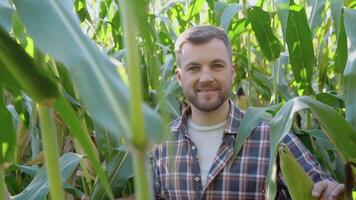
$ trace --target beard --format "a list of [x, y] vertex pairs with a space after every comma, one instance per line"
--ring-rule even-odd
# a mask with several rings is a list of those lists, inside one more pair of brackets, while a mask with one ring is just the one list
[[204, 97], [199, 97], [199, 92], [195, 92], [194, 94], [185, 94], [189, 102], [195, 107], [199, 110], [205, 112], [211, 112], [217, 110], [228, 98], [230, 94], [230, 89], [225, 90], [227, 91], [222, 91], [218, 90], [217, 93], [218, 91], [217, 97], [215, 97], [210, 99], [204, 98], [206, 99], [199, 99]]

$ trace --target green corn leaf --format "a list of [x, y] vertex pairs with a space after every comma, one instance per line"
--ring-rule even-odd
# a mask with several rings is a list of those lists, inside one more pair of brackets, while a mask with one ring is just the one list
[[290, 151], [287, 146], [282, 145], [279, 147], [279, 151], [280, 163], [281, 171], [286, 182], [287, 187], [292, 199], [299, 200], [297, 199], [304, 200], [316, 200], [316, 198], [312, 197], [312, 191], [314, 184], [308, 175], [305, 171], [300, 165], [294, 156]]
[[290, 6], [288, 18], [288, 22], [286, 32], [286, 39], [289, 53], [289, 57], [292, 68], [293, 74], [296, 81], [302, 84], [302, 89], [305, 89], [307, 93], [311, 93], [311, 83], [313, 72], [313, 68], [315, 65], [315, 59], [312, 40], [311, 32], [308, 23], [306, 15], [303, 7], [295, 4]]
[[[23, 90], [35, 100], [39, 102], [46, 99], [55, 98], [58, 96], [58, 90], [54, 81], [51, 79], [49, 74], [35, 64], [33, 59], [23, 50], [21, 46], [11, 39], [9, 35], [0, 29], [0, 68], [5, 68], [0, 71], [7, 72], [11, 75], [9, 76], [14, 78], [17, 83], [14, 83], [15, 87], [21, 86]], [[6, 83], [13, 84], [13, 79], [11, 82], [4, 81]]]
[[338, 31], [340, 28], [340, 24], [342, 8], [343, 8], [344, 4], [343, 0], [330, 0], [331, 14], [332, 14], [334, 29]]
[[[48, 194], [49, 190], [49, 186], [46, 169], [43, 166], [38, 172], [24, 191], [18, 194], [13, 197], [13, 200], [45, 200]], [[66, 182], [66, 181], [73, 173], [78, 166], [80, 161], [82, 158], [82, 156], [74, 153], [67, 153], [60, 158], [60, 168], [62, 177], [62, 182]]]
[[[121, 196], [121, 192], [123, 191], [125, 185], [129, 179], [129, 178], [133, 176], [133, 172], [132, 161], [131, 157], [127, 151], [118, 151], [115, 149], [111, 154], [108, 160], [105, 171], [107, 171], [109, 179], [109, 183], [112, 191], [114, 191], [114, 195], [117, 196]], [[104, 192], [104, 188], [103, 187], [99, 182], [95, 182], [93, 189], [93, 193], [92, 193], [90, 198], [94, 200], [101, 200], [107, 198]]]
[[279, 20], [281, 23], [283, 35], [284, 40], [286, 40], [286, 32], [288, 21], [289, 12], [290, 0], [276, 0], [277, 13], [278, 15]]
[[293, 121], [293, 117], [295, 113], [303, 109], [310, 109], [314, 116], [318, 118], [320, 125], [324, 128], [325, 132], [330, 140], [335, 146], [340, 156], [345, 163], [351, 159], [356, 158], [356, 151], [354, 151], [354, 146], [356, 143], [356, 132], [349, 123], [345, 120], [341, 114], [331, 107], [322, 103], [311, 98], [306, 96], [294, 98], [288, 101], [274, 117], [271, 122], [271, 132], [274, 134], [271, 134], [271, 146], [275, 150], [278, 144], [282, 139], [289, 131]]
[[333, 94], [327, 93], [320, 93], [316, 95], [316, 99], [321, 102], [335, 108], [343, 108], [344, 106], [343, 98], [339, 96]]
[[167, 2], [162, 8], [159, 12], [160, 15], [162, 15], [166, 13], [167, 11], [171, 9], [178, 4], [184, 4], [184, 0], [174, 0]]
[[[86, 37], [79, 28], [79, 20], [73, 15], [72, 10], [68, 10], [62, 5], [62, 1], [44, 1], [46, 0], [36, 1], [20, 0], [14, 2], [18, 12], [28, 31], [34, 40], [40, 50], [51, 55], [57, 60], [63, 63], [70, 73], [74, 83], [77, 88], [82, 101], [95, 121], [96, 121], [120, 137], [130, 138], [131, 133], [131, 129], [129, 125], [129, 95], [128, 88], [124, 85], [119, 76], [114, 65], [105, 54], [99, 51], [95, 44]], [[164, 125], [158, 114], [154, 112], [146, 106], [143, 106], [143, 111], [145, 118], [145, 126], [150, 134], [149, 141], [152, 143], [158, 143], [161, 139], [162, 130]]]
[[263, 119], [270, 119], [272, 115], [266, 112], [268, 110], [275, 110], [278, 106], [279, 105], [275, 106], [262, 108], [254, 107], [249, 107], [245, 114], [244, 114], [243, 118], [239, 127], [239, 131], [235, 139], [235, 141], [232, 158], [234, 160], [237, 156], [242, 147], [246, 140], [251, 134], [256, 127], [260, 124]]
[[0, 59], [0, 83], [4, 84], [7, 87], [17, 90], [21, 90], [21, 86], [19, 84], [15, 79], [13, 75], [4, 67]]
[[236, 14], [240, 11], [241, 11], [243, 7], [242, 6], [241, 4], [233, 3], [231, 4], [230, 4], [226, 7], [221, 16], [220, 23], [220, 27], [221, 27], [226, 31], [224, 32], [228, 32], [228, 29], [230, 25], [231, 21]]
[[68, 102], [63, 98], [65, 97], [61, 97], [55, 102], [55, 107], [57, 111], [61, 116], [64, 121], [71, 131], [73, 135], [73, 136], [79, 143], [83, 149], [86, 155], [90, 160], [93, 165], [93, 167], [98, 176], [100, 181], [103, 186], [108, 189], [109, 187], [108, 181], [103, 170], [102, 170], [100, 162], [97, 158], [90, 138], [88, 134], [83, 129], [80, 122], [75, 113]]
[[344, 23], [344, 11], [342, 8], [340, 16], [340, 23], [338, 26], [339, 28], [337, 32], [337, 45], [335, 55], [335, 69], [339, 74], [343, 74], [346, 64], [348, 58], [347, 47], [347, 38]]
[[321, 25], [322, 21], [322, 17], [321, 15], [324, 10], [325, 6], [326, 0], [308, 0], [307, 4], [311, 9], [308, 13], [308, 20], [311, 31], [312, 32], [314, 32], [315, 28], [319, 27]]
[[217, 26], [221, 24], [221, 16], [224, 11], [227, 7], [228, 6], [227, 2], [219, 1], [215, 1], [214, 4], [213, 12], [214, 14], [211, 20], [212, 20], [212, 24], [216, 25]]
[[187, 22], [191, 22], [190, 21], [195, 15], [199, 14], [205, 2], [205, 0], [192, 0], [189, 5], [188, 12], [186, 16], [186, 17], [185, 21]]
[[12, 18], [14, 10], [10, 5], [8, 0], [0, 0], [0, 28], [2, 28], [7, 32], [9, 32], [11, 27], [12, 22]]
[[268, 12], [263, 11], [260, 7], [254, 6], [255, 7], [248, 8], [247, 14], [247, 18], [250, 23], [255, 34], [264, 56], [270, 61], [273, 61], [277, 59], [281, 53], [282, 47], [279, 40], [275, 37], [272, 31], [271, 26], [271, 22], [270, 17]]
[[[310, 109], [314, 116], [318, 118], [319, 122], [330, 141], [334, 146], [342, 161], [346, 163], [356, 158], [356, 152], [354, 148], [356, 144], [356, 132], [348, 122], [344, 118], [341, 114], [331, 107], [311, 98], [306, 96], [292, 98], [285, 104], [273, 118], [271, 122], [271, 133], [270, 138], [271, 152], [271, 164], [276, 163], [277, 148], [282, 139], [283, 139], [290, 130], [293, 123], [295, 113], [305, 109]], [[267, 178], [268, 182], [267, 183], [268, 187], [267, 194], [267, 198], [274, 198], [276, 190], [275, 180], [276, 168], [271, 167], [268, 172]]]
[[64, 190], [68, 193], [73, 195], [73, 197], [80, 198], [85, 194], [77, 188], [67, 183], [64, 183], [63, 186]]
[[5, 103], [3, 99], [4, 98], [3, 94], [3, 90], [1, 87], [1, 83], [0, 86], [0, 122], [1, 120], [0, 127], [0, 166], [6, 162], [11, 162], [13, 161], [15, 156], [16, 142], [16, 134], [15, 130], [13, 126], [11, 115], [9, 111], [7, 109]]
[[355, 24], [356, 18], [356, 10], [352, 9], [347, 9], [345, 8], [344, 12], [345, 28], [347, 36], [348, 44], [348, 58], [346, 66], [344, 72], [344, 94], [345, 98], [346, 118], [350, 123], [356, 131], [356, 73], [356, 54], [355, 56], [356, 48], [356, 28]]

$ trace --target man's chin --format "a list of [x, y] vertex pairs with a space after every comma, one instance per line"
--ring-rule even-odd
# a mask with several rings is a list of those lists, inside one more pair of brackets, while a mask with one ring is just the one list
[[203, 112], [212, 112], [218, 109], [222, 104], [223, 103], [217, 102], [199, 102], [195, 104], [193, 103], [192, 103], [197, 109]]

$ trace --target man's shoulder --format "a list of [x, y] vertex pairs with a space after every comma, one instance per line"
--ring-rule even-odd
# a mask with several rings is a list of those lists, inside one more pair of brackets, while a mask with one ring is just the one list
[[152, 151], [155, 154], [160, 154], [165, 151], [166, 151], [168, 145], [174, 143], [176, 143], [180, 136], [178, 135], [181, 135], [176, 133], [180, 131], [178, 130], [181, 125], [181, 116], [177, 118], [168, 123], [168, 127], [169, 133], [168, 133], [166, 138], [160, 143], [153, 146]]
[[172, 120], [172, 121], [168, 123], [168, 127], [171, 129], [178, 128], [178, 127], [182, 120], [182, 116], [181, 116], [177, 117], [177, 118]]

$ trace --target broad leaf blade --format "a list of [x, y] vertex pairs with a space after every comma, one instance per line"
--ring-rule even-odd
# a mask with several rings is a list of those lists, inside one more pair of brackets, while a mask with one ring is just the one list
[[278, 16], [279, 20], [281, 23], [283, 35], [284, 40], [286, 40], [286, 32], [288, 20], [289, 12], [290, 0], [276, 0], [276, 4]]
[[[125, 185], [129, 179], [129, 178], [133, 176], [133, 170], [132, 161], [131, 157], [127, 151], [118, 151], [116, 150], [112, 152], [110, 157], [107, 162], [106, 169], [109, 179], [109, 183], [111, 187], [112, 191], [114, 191], [115, 196], [121, 196], [121, 193]], [[105, 195], [103, 186], [97, 182], [94, 185], [93, 189], [93, 193], [91, 195], [91, 199], [96, 200], [101, 200], [107, 198], [107, 196]]]
[[9, 35], [0, 29], [0, 67], [4, 69], [0, 70], [7, 73], [16, 80], [15, 84], [13, 80], [10, 82], [5, 81], [5, 83], [11, 84], [15, 87], [21, 86], [24, 91], [37, 101], [41, 101], [45, 99], [54, 98], [58, 97], [58, 91], [55, 82], [51, 79], [49, 74], [35, 64], [33, 59], [23, 50], [21, 46], [11, 39]]
[[286, 32], [286, 37], [288, 48], [290, 61], [294, 77], [297, 82], [302, 83], [302, 87], [310, 93], [311, 91], [311, 83], [313, 72], [313, 68], [315, 65], [315, 59], [312, 40], [311, 32], [308, 23], [306, 15], [303, 7], [295, 4], [290, 6], [289, 12], [288, 21]]
[[330, 2], [331, 12], [334, 23], [333, 22], [334, 28], [335, 30], [339, 30], [341, 15], [341, 12], [344, 5], [343, 0], [330, 0]]
[[15, 155], [16, 143], [16, 135], [15, 130], [13, 126], [12, 120], [10, 112], [6, 109], [5, 103], [3, 99], [3, 90], [0, 83], [0, 122], [1, 120], [0, 127], [0, 166], [6, 162], [10, 162], [14, 160]]
[[337, 31], [337, 45], [335, 55], [335, 71], [339, 73], [339, 74], [343, 74], [347, 61], [348, 57], [347, 48], [347, 37], [344, 24], [344, 11], [342, 8], [340, 16], [340, 24], [338, 25], [339, 29]]
[[[356, 152], [354, 148], [356, 144], [356, 131], [352, 129], [351, 125], [343, 118], [343, 116], [331, 107], [304, 95], [303, 97], [297, 97], [290, 100], [284, 105], [274, 117], [271, 122], [271, 133], [270, 137], [271, 153], [271, 164], [275, 163], [276, 159], [278, 145], [290, 130], [293, 123], [295, 113], [305, 109], [309, 108], [314, 115], [318, 118], [319, 122], [330, 141], [335, 147], [343, 162], [346, 163], [356, 158]], [[268, 174], [268, 188], [272, 188], [272, 191], [267, 193], [269, 198], [273, 198], [275, 190], [275, 183], [273, 179], [276, 173], [276, 168], [270, 168]]]
[[347, 36], [348, 44], [348, 58], [344, 73], [344, 94], [345, 98], [346, 118], [350, 123], [356, 131], [356, 87], [355, 89], [356, 83], [356, 28], [355, 24], [356, 18], [356, 11], [353, 9], [346, 9], [345, 7], [344, 13], [345, 27]]
[[[47, 177], [47, 172], [46, 170], [43, 166], [38, 172], [31, 182], [26, 188], [24, 191], [19, 194], [14, 196], [12, 200], [42, 200], [46, 199], [47, 196], [49, 191], [49, 185]], [[79, 154], [69, 153], [64, 155], [60, 158], [60, 168], [62, 177], [62, 182], [65, 182], [73, 173], [79, 164], [79, 163], [82, 158]]]
[[221, 16], [220, 23], [220, 27], [221, 27], [227, 32], [230, 25], [232, 19], [236, 14], [237, 13], [243, 8], [241, 4], [233, 3], [229, 5], [228, 6], [223, 12]]
[[[261, 108], [255, 107], [249, 107], [242, 119], [239, 128], [239, 132], [236, 137], [233, 151], [233, 155], [232, 158], [235, 159], [242, 147], [246, 140], [251, 134], [256, 127], [260, 124], [263, 119], [267, 119], [272, 118], [270, 114], [266, 112], [268, 110], [272, 108], [270, 107]], [[276, 106], [272, 107], [276, 109]]]
[[205, 3], [205, 0], [192, 0], [189, 5], [188, 12], [186, 16], [186, 22], [188, 22], [189, 23], [192, 18], [196, 15], [199, 14], [202, 8], [204, 3]]
[[293, 199], [298, 200], [296, 199], [310, 200], [317, 199], [312, 197], [312, 191], [314, 184], [307, 173], [305, 171], [298, 162], [287, 146], [282, 145], [279, 149], [280, 163], [281, 171], [286, 182], [288, 189], [289, 192], [292, 198]]
[[326, 0], [308, 0], [307, 5], [308, 3], [308, 20], [311, 31], [314, 32], [314, 29], [318, 27], [319, 27], [322, 22], [322, 20], [321, 15], [325, 7]]
[[[121, 81], [116, 71], [116, 68], [106, 55], [99, 51], [95, 44], [86, 37], [81, 31], [76, 17], [74, 17], [72, 11], [65, 9], [61, 2], [52, 0], [50, 1], [36, 1], [20, 0], [14, 2], [20, 16], [29, 32], [38, 46], [42, 51], [50, 54], [66, 66], [70, 72], [74, 83], [78, 89], [81, 99], [94, 119], [99, 123], [114, 133], [121, 137], [129, 137], [131, 133], [131, 129], [129, 126], [128, 89]], [[157, 143], [161, 137], [163, 127], [163, 123], [158, 114], [144, 106], [145, 124], [149, 128], [153, 123], [156, 127], [154, 132], [149, 132], [153, 137], [149, 137], [151, 143]]]
[[0, 28], [2, 28], [7, 32], [9, 32], [11, 28], [12, 18], [12, 17], [14, 10], [10, 5], [8, 0], [0, 0]]
[[259, 7], [255, 6], [248, 9], [247, 16], [247, 18], [251, 24], [253, 29], [264, 56], [270, 61], [272, 61], [276, 60], [279, 56], [281, 52], [282, 47], [279, 41], [273, 34], [271, 27], [271, 23], [269, 13], [264, 11]]

